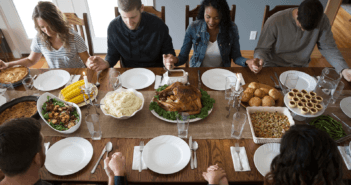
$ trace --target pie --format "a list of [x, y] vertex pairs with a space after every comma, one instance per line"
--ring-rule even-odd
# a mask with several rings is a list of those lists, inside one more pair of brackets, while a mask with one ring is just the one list
[[0, 83], [14, 83], [19, 81], [26, 77], [28, 74], [28, 68], [26, 67], [21, 66], [19, 67], [15, 67], [9, 68], [2, 70], [1, 69], [0, 76]]

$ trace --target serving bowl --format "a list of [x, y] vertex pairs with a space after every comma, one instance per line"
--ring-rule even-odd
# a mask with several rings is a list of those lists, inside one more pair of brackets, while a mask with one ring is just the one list
[[[100, 107], [102, 111], [105, 115], [110, 116], [117, 119], [127, 119], [134, 116], [134, 115], [142, 109], [144, 105], [144, 101], [145, 101], [142, 93], [139, 92], [134, 89], [128, 89], [120, 88], [116, 90], [108, 92], [103, 99], [102, 98], [100, 102], [101, 106]], [[105, 109], [104, 110], [105, 104], [105, 100], [108, 95], [110, 95], [115, 92], [127, 92], [129, 91], [133, 92], [136, 96], [142, 99], [142, 103], [141, 107], [137, 110], [130, 116], [125, 116], [117, 117], [113, 115], [107, 113]]]
[[[37, 102], [37, 101], [39, 97], [35, 96], [22, 96], [24, 97], [17, 98], [4, 104], [1, 106], [0, 107], [0, 113], [1, 113], [7, 109], [21, 102], [29, 101], [33, 101]], [[32, 118], [39, 119], [39, 116], [38, 111], [33, 115], [31, 116]]]
[[[39, 98], [37, 102], [37, 111], [38, 111], [40, 116], [49, 127], [56, 131], [60, 133], [66, 134], [70, 134], [74, 132], [80, 127], [82, 119], [82, 114], [80, 109], [78, 105], [74, 103], [64, 101], [60, 99], [54, 95], [50, 93], [43, 93]], [[42, 113], [42, 108], [43, 104], [49, 99], [46, 97], [54, 98], [59, 101], [63, 102], [68, 105], [70, 105], [76, 108], [77, 112], [79, 115], [79, 120], [77, 124], [76, 122], [76, 125], [67, 130], [63, 131], [57, 130], [50, 125], [43, 116], [44, 116]]]
[[288, 118], [290, 125], [290, 127], [294, 125], [295, 125], [295, 123], [290, 113], [288, 108], [284, 107], [248, 107], [246, 108], [247, 112], [248, 120], [250, 127], [253, 139], [253, 140], [256, 144], [269, 143], [280, 143], [281, 139], [282, 138], [270, 138], [256, 137], [250, 115], [251, 113], [260, 112], [276, 112], [284, 114]]

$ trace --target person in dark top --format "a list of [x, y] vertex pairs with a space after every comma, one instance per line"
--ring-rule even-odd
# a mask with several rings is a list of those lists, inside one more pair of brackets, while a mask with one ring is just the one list
[[144, 7], [141, 2], [141, 0], [118, 0], [118, 6], [120, 14], [121, 15], [112, 20], [108, 28], [108, 51], [105, 60], [99, 57], [89, 57], [87, 67], [94, 70], [102, 70], [110, 67], [114, 67], [120, 59], [122, 67], [164, 67], [163, 60], [176, 60], [175, 53], [167, 25], [159, 18], [156, 16], [143, 11]]
[[20, 118], [18, 119], [14, 119], [5, 123], [0, 126], [0, 170], [4, 173], [5, 177], [0, 183], [0, 185], [10, 184], [13, 185], [50, 185], [50, 183], [41, 180], [39, 175], [39, 171], [41, 167], [43, 167], [45, 160], [44, 148], [43, 143], [43, 137], [40, 131], [41, 129], [41, 124], [36, 120], [32, 118]]
[[105, 171], [109, 179], [108, 181], [108, 185], [128, 185], [125, 175], [125, 157], [119, 152], [117, 152], [112, 155], [111, 159], [108, 157], [106, 157], [104, 161]]

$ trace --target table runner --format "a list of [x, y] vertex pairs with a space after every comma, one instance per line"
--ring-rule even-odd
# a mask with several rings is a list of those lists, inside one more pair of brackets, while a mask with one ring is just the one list
[[[162, 135], [173, 135], [177, 136], [177, 125], [174, 123], [170, 123], [160, 120], [151, 113], [149, 109], [149, 104], [155, 93], [154, 91], [142, 91], [145, 101], [143, 109], [134, 116], [125, 120], [120, 120], [103, 114], [100, 108], [96, 108], [100, 114], [100, 122], [102, 129], [102, 137], [105, 138], [144, 138], [142, 139], [153, 138]], [[210, 115], [206, 118], [197, 122], [190, 123], [188, 134], [192, 136], [195, 139], [231, 139], [230, 134], [231, 130], [232, 116], [235, 110], [232, 110], [229, 118], [225, 118], [228, 112], [225, 108], [227, 105], [227, 100], [224, 99], [224, 91], [208, 91], [208, 93], [216, 102]], [[61, 134], [51, 129], [41, 118], [42, 130], [43, 136], [55, 136], [72, 137], [77, 136], [79, 137], [90, 138], [84, 116], [88, 111], [87, 106], [81, 107], [82, 115], [82, 120], [80, 128], [75, 132], [71, 134]], [[344, 89], [343, 94], [334, 105], [330, 103], [326, 111], [327, 114], [333, 113], [335, 114], [346, 123], [350, 123], [351, 119], [346, 116], [340, 109], [340, 100], [343, 98], [351, 95], [351, 90], [345, 91]], [[252, 138], [249, 124], [247, 122], [244, 127], [242, 138]], [[11, 95], [14, 97], [19, 97], [24, 96], [28, 93], [24, 91], [17, 91]], [[99, 91], [98, 98], [98, 103], [104, 97], [107, 92]], [[59, 90], [49, 92], [57, 96], [59, 95]], [[240, 111], [245, 113], [246, 109], [241, 106]], [[43, 92], [33, 91], [33, 93], [43, 94]], [[95, 112], [91, 106], [89, 113]], [[305, 122], [296, 122], [296, 124], [306, 123]]]

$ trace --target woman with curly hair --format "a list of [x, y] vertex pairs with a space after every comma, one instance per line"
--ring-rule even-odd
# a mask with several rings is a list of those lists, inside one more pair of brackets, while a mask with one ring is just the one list
[[[197, 18], [197, 20], [191, 23], [186, 32], [182, 48], [177, 61], [174, 61], [175, 65], [179, 66], [187, 62], [189, 57], [189, 53], [192, 46], [194, 51], [193, 55], [189, 63], [190, 67], [231, 67], [231, 59], [233, 59], [236, 64], [247, 67], [248, 66], [252, 71], [256, 73], [260, 71], [262, 67], [256, 59], [249, 59], [243, 58], [240, 52], [238, 29], [235, 23], [231, 22], [230, 17], [230, 11], [226, 0], [203, 0], [201, 4]], [[164, 66], [168, 67], [173, 65], [169, 63]]]
[[50, 68], [86, 68], [85, 63], [90, 56], [87, 51], [87, 48], [82, 37], [75, 32], [64, 19], [64, 16], [58, 8], [53, 3], [40, 1], [34, 9], [32, 16], [36, 29], [38, 33], [35, 38], [33, 38], [31, 46], [31, 52], [28, 57], [15, 61], [7, 63], [0, 60], [0, 69], [2, 69], [16, 65], [21, 65], [29, 67], [37, 63], [43, 54]]

